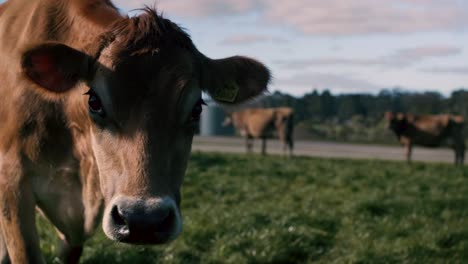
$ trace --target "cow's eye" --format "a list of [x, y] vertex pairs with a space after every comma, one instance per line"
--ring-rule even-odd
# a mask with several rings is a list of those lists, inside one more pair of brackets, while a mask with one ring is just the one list
[[195, 105], [192, 110], [191, 117], [191, 121], [199, 121], [200, 119], [201, 114], [203, 109], [202, 108], [203, 105], [206, 105], [206, 103], [200, 98]]
[[104, 111], [101, 100], [100, 99], [96, 93], [93, 91], [91, 90], [86, 93], [87, 94], [89, 95], [88, 103], [90, 112], [96, 114], [98, 114], [102, 116], [104, 115]]

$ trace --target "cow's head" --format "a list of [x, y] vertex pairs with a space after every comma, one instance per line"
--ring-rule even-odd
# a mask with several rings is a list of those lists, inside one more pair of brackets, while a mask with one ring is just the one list
[[397, 133], [401, 132], [401, 130], [405, 129], [407, 126], [407, 119], [406, 115], [402, 113], [386, 112], [385, 115], [386, 125], [387, 129], [389, 129]]
[[62, 44], [54, 43], [45, 43], [31, 48], [23, 54], [22, 63], [24, 75], [48, 93], [80, 98], [82, 111], [90, 124], [92, 148], [98, 168], [100, 185], [106, 204], [103, 221], [103, 228], [107, 236], [114, 240], [131, 243], [163, 243], [176, 237], [181, 232], [180, 199], [180, 190], [191, 148], [193, 134], [199, 122], [202, 105], [201, 92], [206, 91], [216, 100], [226, 104], [237, 104], [262, 93], [266, 88], [270, 78], [268, 69], [255, 60], [243, 57], [233, 57], [217, 60], [208, 59], [196, 49], [188, 35], [172, 22], [159, 16], [154, 10], [148, 9], [141, 15], [133, 18], [126, 18], [116, 23], [109, 32], [101, 37], [95, 52], [89, 55]]

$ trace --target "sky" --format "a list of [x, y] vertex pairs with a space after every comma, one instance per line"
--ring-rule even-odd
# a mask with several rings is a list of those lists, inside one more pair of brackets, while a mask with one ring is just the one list
[[315, 89], [321, 90], [328, 89], [334, 93], [377, 93], [380, 89], [397, 87], [413, 91], [433, 90], [448, 95], [452, 91], [463, 87], [468, 88], [468, 0], [291, 0], [285, 1], [259, 0], [113, 0], [122, 13], [137, 14], [134, 10], [145, 5], [154, 6], [168, 18], [185, 28], [200, 51], [213, 59], [235, 55], [243, 55], [259, 59], [271, 69], [274, 79], [269, 89], [300, 96]]

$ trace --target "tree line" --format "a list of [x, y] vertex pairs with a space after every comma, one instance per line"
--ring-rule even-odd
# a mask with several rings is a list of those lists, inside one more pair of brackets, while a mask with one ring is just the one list
[[260, 104], [265, 107], [291, 106], [295, 111], [295, 118], [296, 122], [306, 121], [321, 122], [328, 120], [334, 120], [339, 123], [345, 122], [353, 117], [358, 116], [372, 122], [379, 122], [386, 111], [405, 112], [417, 114], [436, 114], [445, 113], [458, 114], [468, 117], [468, 90], [462, 89], [457, 90], [451, 93], [449, 97], [445, 96], [438, 92], [431, 91], [427, 92], [410, 92], [397, 89], [388, 89], [380, 91], [378, 94], [342, 94], [334, 95], [328, 90], [321, 92], [315, 90], [300, 97], [295, 97], [288, 94], [276, 91], [262, 100]]

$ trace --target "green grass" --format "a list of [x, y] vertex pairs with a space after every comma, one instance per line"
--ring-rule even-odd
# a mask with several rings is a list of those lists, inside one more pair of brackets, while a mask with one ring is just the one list
[[[306, 263], [310, 262], [327, 263], [468, 263], [468, 169], [455, 168], [449, 165], [416, 163], [409, 165], [399, 162], [337, 160], [298, 157], [291, 159], [274, 156], [205, 154], [195, 153], [192, 157], [182, 190], [182, 208], [184, 223], [184, 233], [174, 242], [165, 246], [144, 247], [124, 245], [109, 241], [100, 230], [86, 245], [81, 263]], [[43, 249], [49, 262], [54, 262], [56, 236], [44, 220], [40, 219], [40, 232]]]

